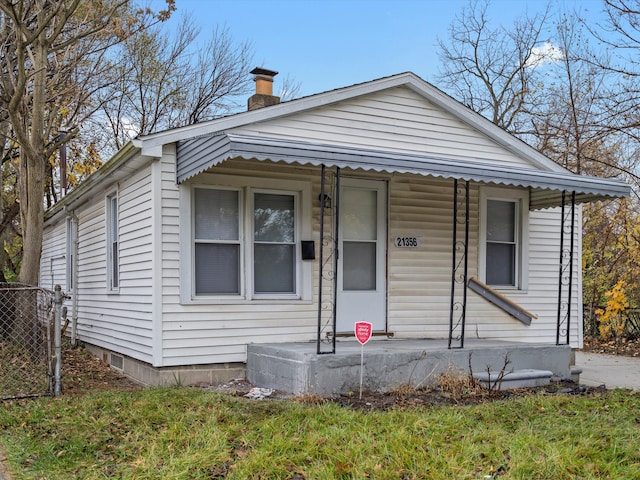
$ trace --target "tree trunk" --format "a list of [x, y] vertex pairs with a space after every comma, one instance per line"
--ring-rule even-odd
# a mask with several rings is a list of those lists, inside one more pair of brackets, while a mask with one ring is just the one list
[[33, 91], [31, 110], [31, 127], [27, 145], [21, 144], [20, 178], [19, 185], [23, 243], [23, 257], [19, 275], [19, 282], [35, 285], [38, 283], [42, 242], [44, 215], [44, 208], [43, 204], [46, 155], [44, 147], [46, 143], [45, 134], [46, 96], [47, 49], [45, 33], [33, 43], [34, 62]]
[[30, 155], [23, 150], [23, 157], [20, 166], [20, 201], [23, 247], [23, 256], [19, 276], [20, 282], [34, 285], [38, 284], [40, 261], [42, 246], [44, 212], [43, 201], [45, 164], [46, 160], [40, 154]]

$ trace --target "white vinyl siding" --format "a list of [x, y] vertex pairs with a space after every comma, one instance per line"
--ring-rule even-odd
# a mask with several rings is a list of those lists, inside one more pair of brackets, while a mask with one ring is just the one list
[[470, 163], [477, 163], [529, 167], [533, 166], [505, 149], [408, 88], [398, 87], [386, 91], [367, 95], [314, 110], [235, 129], [234, 133], [279, 137], [301, 141], [425, 155], [447, 158], [463, 159]]
[[119, 232], [118, 239], [119, 263], [119, 289], [114, 292], [104, 287], [108, 285], [107, 224], [106, 220], [107, 206], [104, 196], [115, 192], [113, 188], [85, 203], [75, 211], [79, 221], [78, 277], [77, 282], [78, 304], [78, 340], [153, 364], [152, 347], [152, 256], [151, 252], [152, 238], [151, 206], [152, 196], [149, 166], [136, 172], [118, 185]]
[[43, 236], [43, 245], [40, 265], [39, 286], [53, 290], [56, 285], [60, 285], [64, 292], [71, 290], [67, 280], [66, 225], [63, 221], [55, 225], [44, 229]]
[[[320, 168], [264, 161], [230, 159], [182, 184], [176, 185], [175, 144], [168, 144], [153, 169], [139, 155], [119, 167], [128, 173], [119, 184], [98, 184], [100, 189], [85, 193], [73, 208], [79, 219], [78, 339], [161, 367], [246, 361], [246, 344], [313, 341], [317, 336], [319, 245], [324, 240], [326, 262], [330, 251], [332, 229], [325, 230], [325, 239], [319, 237]], [[530, 164], [409, 89], [401, 87], [238, 128], [230, 128], [228, 132], [328, 145], [402, 152], [453, 159], [465, 165], [477, 163], [532, 168]], [[344, 170], [343, 178], [388, 181], [387, 304], [388, 330], [398, 338], [447, 338], [452, 262], [453, 181], [415, 175]], [[554, 343], [556, 330], [560, 217], [558, 209], [529, 212], [524, 206], [521, 213], [529, 215], [528, 231], [523, 231], [522, 266], [527, 284], [520, 289], [503, 289], [510, 299], [539, 316], [527, 328], [473, 292], [468, 293], [466, 338], [492, 338], [517, 341]], [[240, 243], [245, 251], [241, 263], [241, 294], [201, 298], [193, 295], [194, 277], [191, 191], [194, 187], [235, 189], [240, 192], [242, 214]], [[295, 242], [280, 237], [274, 244], [296, 248], [295, 295], [254, 292], [252, 267], [254, 259], [254, 193], [294, 195], [296, 213]], [[63, 213], [47, 223], [40, 279], [44, 287], [65, 281], [65, 225]], [[106, 194], [118, 191], [119, 217], [119, 291], [107, 294]], [[487, 186], [471, 182], [470, 195], [469, 275], [481, 277], [481, 190]], [[572, 344], [578, 345], [580, 263], [576, 255], [572, 319]], [[316, 260], [300, 260], [299, 247], [300, 240], [315, 241]], [[323, 281], [321, 313], [328, 320], [332, 281]], [[418, 245], [413, 248], [397, 248], [393, 241], [396, 236], [417, 237]], [[335, 211], [335, 194], [327, 185], [334, 202], [327, 215]], [[512, 188], [515, 193], [526, 194], [526, 189]], [[336, 169], [328, 169], [329, 179]]]

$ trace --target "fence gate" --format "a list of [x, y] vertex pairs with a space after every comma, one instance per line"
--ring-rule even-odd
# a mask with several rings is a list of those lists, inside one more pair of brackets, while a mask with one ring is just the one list
[[4, 400], [9, 399], [54, 394], [56, 390], [54, 378], [59, 370], [59, 338], [57, 343], [54, 334], [55, 313], [54, 292], [30, 285], [11, 283], [0, 283], [0, 399]]

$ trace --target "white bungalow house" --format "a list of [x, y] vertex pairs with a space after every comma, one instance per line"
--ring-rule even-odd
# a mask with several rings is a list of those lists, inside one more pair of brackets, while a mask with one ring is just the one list
[[369, 321], [379, 342], [434, 339], [445, 349], [465, 348], [465, 340], [480, 339], [526, 344], [582, 346], [580, 203], [629, 195], [628, 185], [616, 180], [574, 175], [410, 72], [281, 103], [270, 94], [274, 71], [255, 69], [257, 91], [245, 113], [140, 137], [129, 143], [92, 176], [46, 213], [40, 282], [46, 288], [59, 283], [68, 294], [71, 335], [115, 367], [142, 383], [220, 381], [244, 375], [250, 345], [303, 343], [319, 355], [339, 353], [343, 345], [353, 344], [354, 321]]

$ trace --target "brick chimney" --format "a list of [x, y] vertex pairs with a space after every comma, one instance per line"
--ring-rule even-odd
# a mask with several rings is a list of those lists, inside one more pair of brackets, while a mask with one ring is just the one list
[[254, 75], [254, 80], [256, 84], [256, 93], [248, 99], [248, 110], [253, 110], [273, 105], [280, 103], [280, 97], [273, 95], [273, 79], [279, 72], [258, 67], [253, 69], [250, 73]]

